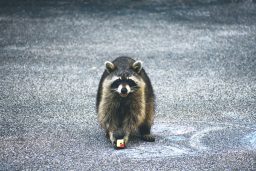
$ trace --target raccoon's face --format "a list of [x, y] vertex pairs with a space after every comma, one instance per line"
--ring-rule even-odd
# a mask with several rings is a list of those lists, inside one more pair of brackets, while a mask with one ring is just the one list
[[137, 83], [133, 80], [129, 78], [116, 77], [112, 84], [111, 85], [111, 90], [115, 91], [117, 93], [122, 97], [127, 97], [130, 93], [134, 92], [139, 88]]
[[131, 64], [120, 64], [120, 65], [107, 61], [106, 63], [105, 61], [106, 70], [107, 70], [109, 74], [108, 78], [110, 82], [110, 87], [111, 91], [112, 91], [119, 94], [122, 97], [126, 97], [131, 93], [132, 93], [138, 90], [140, 87], [142, 80], [139, 75], [140, 72], [142, 68], [142, 63], [141, 61], [137, 61]]

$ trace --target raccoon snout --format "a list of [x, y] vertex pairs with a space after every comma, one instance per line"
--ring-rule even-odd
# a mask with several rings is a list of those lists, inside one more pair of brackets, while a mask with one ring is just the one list
[[126, 97], [130, 92], [131, 91], [129, 85], [125, 84], [121, 84], [123, 85], [119, 85], [118, 90], [117, 90], [121, 97]]
[[128, 90], [126, 88], [122, 88], [121, 91], [122, 94], [127, 94]]

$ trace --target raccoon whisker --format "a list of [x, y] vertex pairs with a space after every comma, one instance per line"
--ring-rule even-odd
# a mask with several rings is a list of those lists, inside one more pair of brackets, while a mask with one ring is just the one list
[[138, 90], [140, 88], [136, 87], [132, 87], [131, 90], [131, 92], [134, 92]]
[[132, 87], [131, 88], [131, 89], [135, 89], [136, 90], [140, 88], [139, 86], [134, 86]]
[[118, 90], [116, 89], [110, 89], [111, 91], [116, 92]]

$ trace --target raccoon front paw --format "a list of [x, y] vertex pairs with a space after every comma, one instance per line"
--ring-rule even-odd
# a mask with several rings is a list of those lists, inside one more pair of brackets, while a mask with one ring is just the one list
[[129, 140], [129, 134], [126, 134], [124, 137], [124, 143], [127, 144]]
[[115, 145], [116, 143], [116, 139], [110, 139], [112, 145]]
[[114, 145], [115, 147], [116, 143], [116, 139], [113, 135], [113, 132], [109, 132], [109, 138], [113, 146]]
[[[127, 143], [128, 143], [129, 137], [129, 133], [124, 133], [124, 131], [123, 130], [119, 130], [114, 132], [109, 132], [109, 136], [110, 136], [109, 138], [111, 142], [114, 147], [115, 148], [119, 149], [121, 148], [125, 148]], [[121, 143], [123, 145], [120, 145], [120, 141]], [[119, 140], [119, 144], [118, 142]]]
[[155, 142], [155, 137], [153, 135], [149, 134], [145, 135], [142, 135], [141, 138], [143, 141], [151, 142]]

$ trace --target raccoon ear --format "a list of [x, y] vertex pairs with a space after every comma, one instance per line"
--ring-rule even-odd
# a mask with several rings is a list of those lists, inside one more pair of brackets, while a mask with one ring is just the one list
[[110, 61], [106, 61], [105, 64], [106, 70], [110, 73], [115, 69], [115, 65], [111, 62]]
[[132, 66], [134, 70], [138, 73], [141, 71], [142, 67], [142, 61], [138, 60], [139, 61], [134, 62]]

